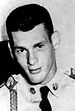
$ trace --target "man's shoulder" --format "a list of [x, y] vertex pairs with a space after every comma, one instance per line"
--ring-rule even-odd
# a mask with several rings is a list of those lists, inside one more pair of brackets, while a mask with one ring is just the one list
[[8, 93], [8, 90], [6, 86], [5, 85], [5, 84], [1, 85], [0, 86], [0, 96], [4, 95], [7, 91]]
[[[68, 86], [72, 86], [75, 85], [75, 69], [74, 68], [70, 68], [70, 69], [63, 72], [63, 76], [64, 76], [62, 80], [63, 80], [64, 83], [68, 85]], [[66, 82], [64, 82], [64, 81], [65, 81]], [[75, 88], [74, 87], [74, 89], [75, 89]]]
[[9, 91], [5, 85], [1, 87], [0, 90], [0, 111], [8, 111], [9, 107], [9, 99], [10, 101], [9, 97], [10, 99]]
[[60, 84], [63, 83], [62, 85], [65, 84], [69, 85], [72, 84], [72, 85], [75, 84], [75, 69], [73, 68], [69, 68], [69, 70], [62, 70], [64, 71], [61, 70], [58, 72], [56, 78], [57, 76], [57, 82], [58, 80]]
[[75, 98], [75, 69], [74, 68], [70, 68], [69, 70], [62, 72], [61, 76], [62, 75], [61, 77], [60, 75], [59, 84], [59, 88], [60, 90], [59, 91], [61, 95], [64, 95], [61, 97], [67, 96], [65, 97], [70, 97]]

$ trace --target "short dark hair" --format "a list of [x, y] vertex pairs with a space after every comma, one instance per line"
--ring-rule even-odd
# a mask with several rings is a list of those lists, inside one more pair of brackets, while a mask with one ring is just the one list
[[11, 12], [7, 18], [6, 23], [6, 27], [8, 36], [10, 41], [12, 41], [12, 37], [11, 32], [15, 32], [20, 30], [21, 31], [28, 31], [32, 29], [37, 25], [41, 24], [42, 22], [44, 25], [45, 29], [47, 32], [49, 36], [49, 40], [51, 41], [51, 36], [54, 31], [53, 26], [53, 24], [49, 13], [45, 7], [44, 9], [44, 7], [37, 4], [26, 4], [28, 5], [21, 6], [15, 9]]

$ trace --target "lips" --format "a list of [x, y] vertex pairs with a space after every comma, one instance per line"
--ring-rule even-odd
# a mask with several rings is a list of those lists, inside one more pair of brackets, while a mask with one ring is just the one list
[[29, 71], [31, 74], [35, 74], [40, 73], [41, 69], [42, 68], [38, 68], [34, 69], [29, 69]]

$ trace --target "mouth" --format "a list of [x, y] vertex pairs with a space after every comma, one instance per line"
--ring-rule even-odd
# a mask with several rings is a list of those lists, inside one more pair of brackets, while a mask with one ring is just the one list
[[41, 72], [41, 68], [37, 68], [35, 69], [29, 69], [29, 72], [32, 74], [37, 74]]

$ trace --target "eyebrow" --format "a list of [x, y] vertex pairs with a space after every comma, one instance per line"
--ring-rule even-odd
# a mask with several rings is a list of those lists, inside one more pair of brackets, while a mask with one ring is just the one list
[[42, 41], [37, 43], [33, 46], [34, 48], [40, 45], [41, 44], [45, 44], [45, 40]]
[[[45, 44], [45, 40], [42, 41], [37, 43], [36, 42], [33, 46], [33, 48], [35, 48], [41, 44]], [[24, 47], [20, 46], [14, 46], [14, 49], [20, 49], [28, 51], [28, 49]]]
[[15, 46], [14, 49], [19, 49], [26, 50], [26, 51], [28, 50], [24, 47], [19, 46]]

